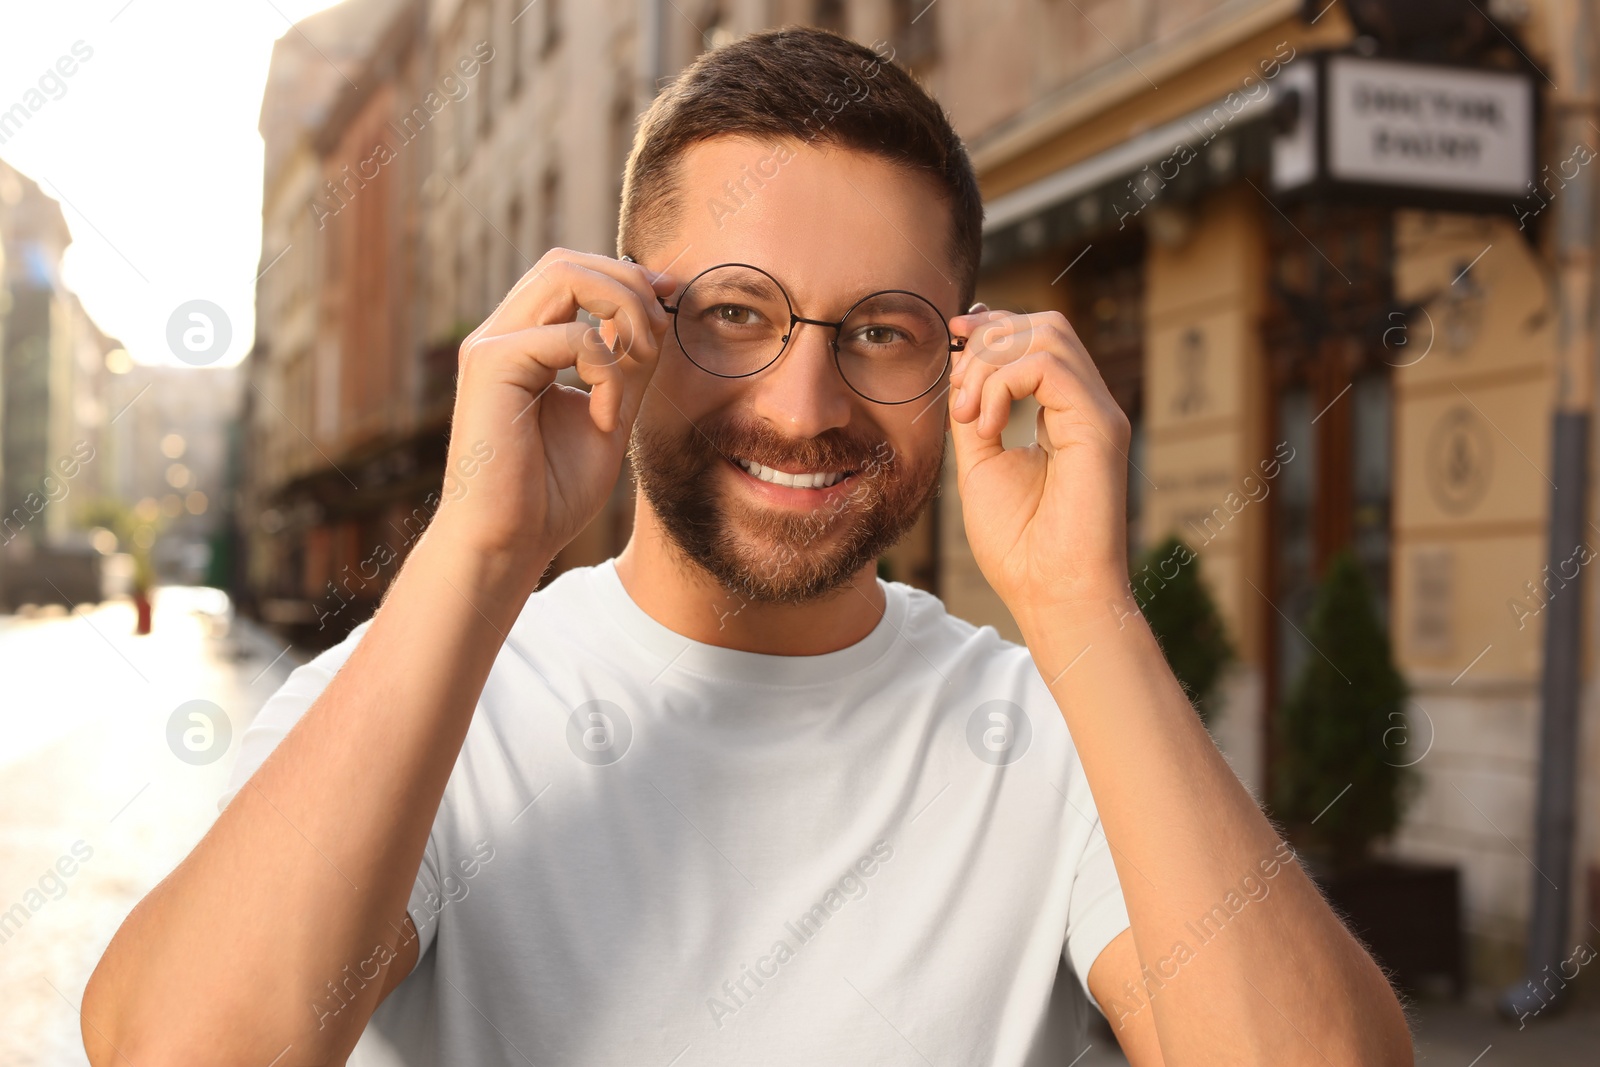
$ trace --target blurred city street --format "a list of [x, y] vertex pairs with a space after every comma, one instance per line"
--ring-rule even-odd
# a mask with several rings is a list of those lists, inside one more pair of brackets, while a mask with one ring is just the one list
[[[151, 635], [135, 636], [132, 604], [113, 601], [81, 615], [28, 618], [0, 615], [0, 676], [6, 682], [0, 716], [0, 910], [22, 902], [30, 917], [18, 928], [0, 927], [0, 1062], [10, 1067], [51, 1067], [86, 1063], [76, 1015], [85, 984], [106, 944], [132, 906], [178, 863], [209, 826], [242, 729], [300, 659], [249, 622], [228, 623], [225, 597], [215, 590], [176, 587], [157, 591]], [[227, 751], [203, 766], [181, 761], [168, 746], [168, 721], [177, 707], [198, 698], [224, 708], [232, 736]], [[63, 878], [56, 863], [64, 856], [74, 873]]]
[[[481, 339], [604, 323], [621, 305], [559, 290], [560, 262], [655, 274], [665, 334], [638, 428], [703, 437], [708, 480], [736, 460], [759, 493], [829, 491], [864, 464], [769, 470], [739, 444], [734, 416], [793, 428], [822, 409], [785, 376], [805, 369], [797, 324], [832, 328], [832, 364], [819, 346], [829, 425], [914, 467], [925, 449], [929, 493], [851, 573], [905, 584], [972, 629], [1033, 649], [1026, 599], [1051, 586], [1009, 593], [984, 562], [987, 524], [954, 449], [931, 458], [976, 353], [1074, 367], [1126, 419], [1093, 571], [1127, 587], [1190, 709], [1337, 913], [1402, 989], [1429, 989], [1412, 1009], [1418, 1063], [1489, 1067], [1600, 1062], [1600, 633], [1587, 563], [1600, 559], [1600, 8], [1592, 0], [276, 0], [12, 5], [0, 34], [0, 1066], [85, 1064], [78, 1014], [87, 980], [121, 920], [196, 845], [251, 721], [295, 666], [341, 640], [384, 602], [408, 555], [495, 453], [462, 370]], [[614, 561], [665, 528], [654, 478], [672, 435], [638, 432], [612, 483], [555, 546], [541, 582]], [[828, 193], [810, 168], [856, 154], [938, 172], [942, 199], [892, 180], [893, 197]], [[1046, 429], [1051, 402], [1014, 391], [998, 441], [1074, 462]], [[749, 320], [791, 327], [719, 339], [693, 325], [725, 307], [716, 282], [756, 294]], [[914, 296], [910, 356], [877, 358], [863, 342]], [[1506, 1025], [1497, 995], [1535, 996], [1561, 968], [1560, 1000], [1542, 1018]], [[1131, 743], [1137, 756], [1086, 772], [1099, 799], [1159, 758], [1160, 744]], [[1251, 943], [1265, 974], [1312, 966], [1275, 936]], [[690, 150], [705, 155], [705, 199], [663, 183]], [[1126, 1063], [1100, 1026], [1072, 1067]], [[588, 389], [578, 353], [562, 350], [556, 381]], [[914, 127], [939, 149], [925, 161], [892, 147]], [[1053, 529], [1043, 551], [1072, 566], [1075, 537]], [[1027, 331], [972, 330], [984, 305]], [[1165, 809], [1206, 820], [1226, 808], [1191, 801]], [[1198, 781], [1192, 760], [1165, 772], [1181, 788]], [[689, 115], [697, 99], [751, 112]], [[748, 71], [769, 62], [783, 74], [753, 86]]]
[[[1508, 1025], [1495, 1018], [1487, 1004], [1428, 1003], [1413, 1008], [1416, 1064], [1420, 1067], [1572, 1067], [1593, 1064], [1600, 1044], [1600, 1013], [1592, 1005], [1520, 1030], [1514, 1024]], [[1128, 1061], [1117, 1049], [1108, 1029], [1091, 1030], [1089, 1049], [1075, 1067], [1122, 1067]]]

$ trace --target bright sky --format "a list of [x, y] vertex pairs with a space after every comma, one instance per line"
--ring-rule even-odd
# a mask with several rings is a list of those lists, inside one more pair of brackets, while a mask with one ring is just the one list
[[0, 0], [0, 113], [21, 102], [62, 57], [93, 50], [72, 75], [47, 88], [44, 105], [0, 147], [0, 157], [59, 201], [74, 239], [66, 254], [63, 275], [101, 329], [122, 341], [136, 362], [181, 365], [166, 345], [167, 320], [180, 303], [203, 298], [222, 307], [232, 322], [232, 343], [215, 366], [236, 364], [248, 353], [254, 331], [254, 280], [260, 267], [262, 143], [256, 127], [272, 44], [297, 20], [332, 5], [330, 0]]

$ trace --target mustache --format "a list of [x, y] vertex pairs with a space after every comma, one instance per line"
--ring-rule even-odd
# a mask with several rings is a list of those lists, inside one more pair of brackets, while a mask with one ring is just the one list
[[837, 427], [811, 438], [788, 437], [762, 421], [724, 422], [702, 429], [693, 437], [708, 463], [712, 452], [729, 459], [745, 459], [767, 467], [838, 471], [876, 470], [892, 466], [895, 460], [894, 451], [885, 439], [846, 433]]

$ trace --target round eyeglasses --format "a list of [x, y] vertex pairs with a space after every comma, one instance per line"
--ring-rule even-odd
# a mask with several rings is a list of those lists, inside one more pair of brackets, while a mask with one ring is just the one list
[[687, 358], [704, 371], [723, 378], [740, 378], [758, 373], [778, 361], [800, 322], [833, 329], [831, 344], [839, 374], [850, 388], [864, 399], [889, 406], [914, 401], [933, 389], [950, 365], [952, 352], [963, 349], [966, 338], [952, 338], [946, 320], [928, 299], [905, 290], [884, 290], [860, 298], [838, 322], [797, 316], [785, 290], [769, 273], [750, 265], [733, 263], [710, 267], [689, 280], [675, 305], [658, 297], [664, 309], [674, 316], [674, 333]]

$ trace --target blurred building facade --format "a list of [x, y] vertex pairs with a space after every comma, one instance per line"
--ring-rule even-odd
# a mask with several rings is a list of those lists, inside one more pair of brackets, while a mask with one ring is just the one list
[[[1130, 535], [1137, 549], [1176, 532], [1197, 550], [1242, 661], [1229, 675], [1216, 733], [1236, 772], [1261, 795], [1273, 764], [1272, 714], [1308, 650], [1301, 633], [1317, 576], [1336, 551], [1353, 548], [1374, 584], [1414, 700], [1405, 728], [1423, 785], [1392, 852], [1461, 866], [1476, 977], [1503, 982], [1515, 972], [1530, 910], [1544, 622], [1554, 586], [1547, 580], [1551, 435], [1560, 341], [1547, 169], [1502, 202], [1391, 189], [1361, 196], [1285, 191], [1306, 130], [1319, 53], [1505, 75], [1535, 95], [1537, 163], [1570, 160], [1547, 116], [1562, 105], [1564, 5], [1557, 0], [1419, 4], [1425, 35], [1380, 5], [1342, 0], [1147, 0], [1079, 5], [1048, 0], [959, 3], [654, 0], [348, 0], [278, 41], [261, 118], [268, 159], [257, 336], [244, 391], [243, 596], [308, 643], [331, 643], [368, 615], [430, 514], [441, 483], [458, 343], [551, 245], [614, 255], [618, 196], [635, 120], [660, 84], [702, 51], [764, 27], [806, 22], [886, 45], [931, 86], [968, 142], [989, 204], [980, 297], [994, 307], [1067, 313], [1136, 429], [1130, 464]], [[938, 592], [952, 612], [1016, 638], [1019, 631], [972, 562], [949, 477], [937, 509], [887, 558], [891, 575]], [[601, 561], [622, 548], [631, 527], [631, 486], [625, 477], [602, 516], [561, 554], [556, 569]], [[1579, 818], [1573, 928], [1598, 917], [1600, 824]], [[1590, 631], [1584, 654], [1582, 781], [1600, 783]], [[1019, 403], [1007, 438], [1032, 440], [1033, 410]], [[1590, 784], [1579, 810], [1600, 811]]]
[[209, 577], [218, 506], [228, 499], [226, 430], [239, 403], [240, 369], [137, 366], [119, 342], [102, 332], [61, 277], [61, 262], [72, 236], [59, 203], [26, 176], [0, 160], [0, 443], [0, 611], [28, 604], [73, 605], [102, 599], [102, 558], [119, 546], [94, 539], [95, 530], [118, 509], [145, 509], [163, 532], [151, 545], [156, 574], [166, 580], [200, 584]]
[[61, 259], [72, 238], [59, 204], [29, 178], [0, 160], [0, 604], [97, 600], [94, 552], [75, 514], [80, 505], [100, 494], [104, 481], [104, 430], [108, 421], [104, 393], [104, 356], [118, 346], [95, 326], [76, 296], [61, 282]]

